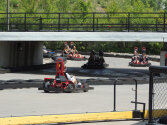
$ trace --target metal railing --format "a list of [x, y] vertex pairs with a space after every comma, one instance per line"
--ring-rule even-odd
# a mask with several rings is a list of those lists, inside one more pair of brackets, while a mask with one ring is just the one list
[[152, 66], [148, 69], [150, 70], [150, 74], [149, 91], [149, 119], [148, 123], [150, 124], [155, 123], [157, 119], [165, 115], [167, 115], [167, 67], [153, 66]]
[[[122, 82], [124, 83], [125, 82], [130, 82], [135, 83], [134, 86], [135, 84], [135, 89], [132, 88], [132, 91], [136, 92], [134, 94], [134, 101], [132, 101], [130, 102], [135, 104], [135, 107], [133, 111], [133, 118], [139, 118], [145, 120], [144, 116], [145, 114], [145, 107], [146, 103], [140, 102], [138, 102], [138, 83], [136, 79], [134, 78], [115, 78], [117, 79], [112, 79], [114, 80], [113, 87], [113, 112], [117, 111], [116, 110], [117, 104], [117, 85], [123, 85]], [[143, 109], [142, 113], [139, 109], [138, 111], [138, 105], [143, 105]], [[119, 83], [120, 82], [122, 83]]]
[[[76, 32], [74, 31], [81, 32], [166, 32], [166, 26], [167, 22], [166, 17], [166, 13], [141, 13], [133, 12], [127, 13], [129, 12], [105, 13], [99, 13], [96, 12], [92, 13], [7, 13], [0, 13], [0, 31], [8, 31], [8, 26], [10, 31], [46, 31], [63, 32], [67, 31], [68, 32]], [[7, 20], [7, 15], [9, 15], [9, 23]]]
[[[121, 84], [117, 83], [120, 82], [129, 82], [130, 81], [135, 83], [135, 89], [132, 89], [132, 91], [135, 91], [135, 97], [134, 95], [135, 100], [133, 101], [137, 102], [137, 88], [138, 84], [136, 79], [128, 78], [116, 78], [118, 79], [114, 79], [114, 84], [112, 85], [114, 85], [113, 89], [114, 87], [113, 94], [113, 111], [116, 111], [116, 86]], [[135, 109], [133, 110], [137, 110], [137, 103], [135, 103]]]

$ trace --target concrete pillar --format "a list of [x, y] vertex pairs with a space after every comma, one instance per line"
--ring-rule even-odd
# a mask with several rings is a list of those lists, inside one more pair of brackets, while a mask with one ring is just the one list
[[43, 63], [43, 55], [42, 51], [43, 47], [43, 42], [0, 42], [0, 66], [7, 67], [18, 67], [34, 65], [38, 65]]
[[167, 54], [167, 51], [161, 51], [160, 56], [160, 66], [165, 66], [165, 54]]

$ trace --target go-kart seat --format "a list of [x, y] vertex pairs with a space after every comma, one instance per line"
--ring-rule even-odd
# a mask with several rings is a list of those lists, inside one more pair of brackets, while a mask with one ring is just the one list
[[61, 82], [67, 82], [67, 78], [66, 80], [65, 76], [61, 75], [59, 77]]
[[61, 81], [59, 76], [60, 75], [56, 76], [56, 83], [61, 83]]

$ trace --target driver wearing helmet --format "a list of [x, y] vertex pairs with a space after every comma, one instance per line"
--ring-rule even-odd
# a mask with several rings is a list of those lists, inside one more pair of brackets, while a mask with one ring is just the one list
[[78, 83], [75, 76], [70, 76], [69, 73], [65, 72], [67, 71], [67, 67], [65, 65], [64, 67], [64, 73], [66, 78], [70, 81], [72, 81], [72, 83], [74, 83], [76, 85], [81, 85], [81, 83], [79, 81]]
[[104, 54], [102, 50], [100, 50], [99, 53], [99, 65], [103, 65], [105, 62], [103, 55], [104, 57]]
[[138, 59], [139, 59], [138, 52], [138, 48], [136, 46], [134, 49], [134, 54], [132, 58], [132, 61], [130, 62], [137, 63]]
[[147, 63], [148, 62], [148, 58], [146, 54], [146, 49], [144, 47], [142, 50], [142, 54], [140, 58], [140, 62], [143, 63]]
[[93, 50], [91, 50], [90, 56], [88, 60], [89, 65], [90, 64], [94, 63], [95, 59], [95, 51]]

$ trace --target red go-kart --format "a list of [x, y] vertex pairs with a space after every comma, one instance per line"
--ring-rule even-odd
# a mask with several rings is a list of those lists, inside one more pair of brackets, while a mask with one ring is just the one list
[[146, 55], [146, 49], [144, 46], [142, 49], [142, 55], [138, 55], [138, 47], [134, 47], [134, 56], [132, 57], [132, 61], [130, 62], [129, 63], [130, 66], [139, 67], [148, 67], [152, 64], [147, 60], [149, 60], [147, 56]]
[[76, 47], [72, 41], [69, 46], [67, 42], [65, 42], [64, 45], [64, 49], [62, 55], [62, 56], [68, 58], [66, 59], [79, 61], [88, 60], [85, 58], [86, 57], [78, 53], [78, 50], [77, 52]]
[[44, 78], [44, 81], [42, 87], [38, 88], [40, 90], [44, 90], [44, 92], [48, 92], [52, 91], [57, 92], [75, 92], [77, 91], [86, 92], [91, 89], [93, 89], [93, 87], [88, 87], [90, 86], [86, 83], [81, 83], [80, 85], [76, 84], [75, 84], [71, 81], [68, 80], [65, 74], [64, 69], [64, 63], [62, 59], [60, 57], [57, 61], [56, 74], [55, 79], [53, 78]]
[[152, 64], [147, 61], [144, 61], [140, 62], [138, 58], [139, 57], [132, 57], [136, 59], [135, 60], [130, 62], [129, 63], [130, 66], [139, 67], [148, 67]]

